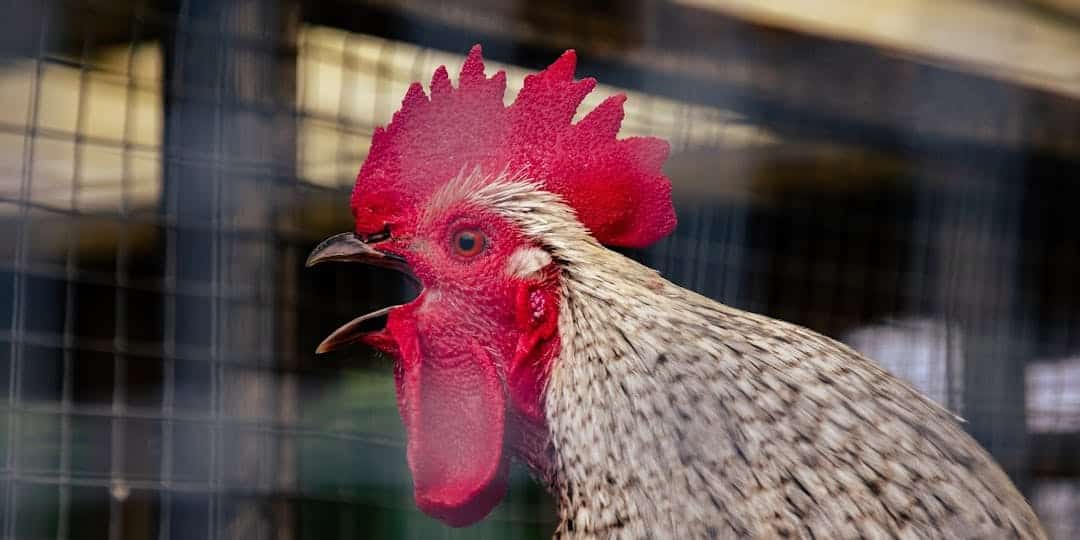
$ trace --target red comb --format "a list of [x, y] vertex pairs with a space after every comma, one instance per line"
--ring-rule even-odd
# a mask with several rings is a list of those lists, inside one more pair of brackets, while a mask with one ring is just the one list
[[389, 125], [375, 130], [369, 155], [360, 170], [351, 200], [358, 232], [380, 232], [386, 224], [404, 224], [417, 214], [417, 209], [435, 190], [464, 171], [477, 167], [489, 175], [505, 171], [523, 171], [528, 178], [543, 182], [544, 189], [559, 195], [576, 210], [580, 220], [602, 244], [627, 247], [643, 247], [669, 234], [677, 223], [670, 197], [670, 182], [660, 169], [670, 150], [665, 140], [648, 137], [615, 139], [623, 118], [623, 94], [609, 97], [576, 124], [570, 123], [579, 105], [597, 83], [591, 78], [573, 81], [576, 54], [569, 49], [547, 69], [527, 77], [513, 105], [503, 106], [506, 76], [502, 70], [489, 78], [485, 77], [480, 45], [473, 46], [461, 69], [457, 89], [452, 86], [445, 67], [439, 67], [432, 77], [429, 99], [418, 82], [412, 84]]

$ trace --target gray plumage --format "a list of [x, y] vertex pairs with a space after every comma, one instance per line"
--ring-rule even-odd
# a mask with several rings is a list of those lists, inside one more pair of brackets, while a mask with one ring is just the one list
[[462, 194], [516, 222], [560, 267], [562, 295], [559, 322], [561, 352], [550, 375], [545, 398], [553, 459], [550, 470], [536, 471], [557, 496], [561, 521], [556, 538], [775, 538], [1045, 538], [1036, 516], [1005, 474], [947, 411], [845, 345], [801, 327], [732, 308], [671, 284], [652, 270], [599, 245], [558, 198], [525, 181], [501, 177], [477, 189], [475, 182]]

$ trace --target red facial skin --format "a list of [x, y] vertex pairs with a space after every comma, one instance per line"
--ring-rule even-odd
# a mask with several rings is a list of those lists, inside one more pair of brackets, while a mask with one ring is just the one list
[[[547, 434], [544, 415], [543, 391], [550, 365], [558, 350], [557, 317], [558, 311], [557, 276], [553, 265], [525, 279], [507, 272], [508, 259], [517, 249], [533, 247], [510, 223], [484, 210], [460, 205], [447, 210], [427, 223], [409, 226], [413, 232], [391, 229], [391, 239], [374, 245], [376, 249], [406, 259], [425, 290], [410, 304], [391, 310], [385, 329], [365, 335], [363, 341], [396, 357], [395, 377], [399, 409], [408, 437], [407, 460], [412, 472], [416, 504], [426, 513], [452, 526], [471, 525], [488, 514], [504, 496], [511, 457], [515, 457], [542, 471], [547, 469]], [[484, 244], [474, 255], [463, 254], [454, 241], [459, 231], [473, 231]]]

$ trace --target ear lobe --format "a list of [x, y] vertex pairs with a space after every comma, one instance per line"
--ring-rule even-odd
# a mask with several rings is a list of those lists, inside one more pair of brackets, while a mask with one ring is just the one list
[[[550, 338], [557, 333], [557, 325], [559, 297], [557, 281], [547, 264], [528, 274], [529, 279], [519, 283], [515, 303], [515, 316], [518, 327], [524, 331], [518, 353], [524, 344], [527, 350], [535, 347], [536, 342]], [[551, 258], [546, 252], [541, 251], [550, 265]]]
[[520, 284], [517, 296], [516, 315], [517, 324], [522, 331], [509, 372], [508, 383], [511, 390], [511, 400], [517, 409], [535, 422], [544, 422], [543, 394], [551, 361], [557, 356], [559, 346], [558, 325], [559, 299], [557, 287], [552, 279], [539, 280]]

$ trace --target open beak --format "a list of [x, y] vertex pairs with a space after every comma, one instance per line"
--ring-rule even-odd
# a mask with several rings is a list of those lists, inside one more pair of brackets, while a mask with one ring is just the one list
[[[305, 266], [309, 267], [326, 262], [356, 262], [398, 270], [411, 277], [412, 275], [405, 260], [396, 255], [379, 251], [353, 233], [347, 232], [330, 237], [318, 245], [308, 257]], [[316, 354], [326, 353], [359, 342], [366, 342], [379, 348], [391, 345], [382, 331], [385, 326], [387, 316], [391, 309], [400, 306], [391, 306], [363, 315], [341, 326], [321, 342], [316, 349]]]

